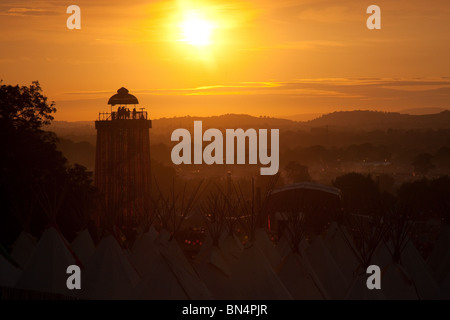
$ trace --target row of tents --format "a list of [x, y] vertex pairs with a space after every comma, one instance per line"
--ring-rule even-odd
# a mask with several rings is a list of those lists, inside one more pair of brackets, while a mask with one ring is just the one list
[[[255, 237], [244, 246], [234, 234], [224, 231], [216, 245], [208, 235], [194, 261], [188, 259], [174, 237], [163, 228], [159, 233], [152, 227], [136, 241], [131, 250], [122, 249], [115, 237], [111, 235], [104, 237], [96, 246], [87, 230], [81, 231], [70, 245], [56, 226], [47, 228], [37, 242], [29, 233], [21, 232], [10, 253], [4, 251], [0, 256], [0, 286], [2, 290], [2, 298], [34, 297], [99, 299], [274, 299], [450, 299], [450, 226], [444, 226], [434, 249], [425, 262], [411, 240], [407, 241], [399, 261], [394, 262], [389, 252], [388, 244], [380, 242], [371, 261], [381, 268], [381, 290], [369, 290], [366, 285], [368, 275], [362, 267], [357, 254], [357, 249], [345, 227], [332, 223], [325, 233], [308, 240], [303, 239], [296, 248], [284, 237], [275, 245], [264, 228], [255, 230]], [[70, 290], [66, 288], [67, 266], [75, 264], [81, 267], [81, 290]]]

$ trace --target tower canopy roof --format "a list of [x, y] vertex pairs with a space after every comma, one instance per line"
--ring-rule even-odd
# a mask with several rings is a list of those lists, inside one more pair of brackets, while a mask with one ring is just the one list
[[109, 99], [108, 104], [112, 105], [113, 106], [117, 104], [121, 105], [126, 104], [139, 104], [138, 100], [135, 96], [128, 93], [129, 92], [126, 88], [122, 87], [121, 88], [117, 90], [117, 94], [114, 95]]

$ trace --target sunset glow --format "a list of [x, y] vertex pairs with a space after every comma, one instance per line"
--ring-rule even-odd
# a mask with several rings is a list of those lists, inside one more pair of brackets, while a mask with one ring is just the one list
[[197, 46], [205, 46], [211, 44], [211, 37], [213, 29], [212, 23], [199, 17], [197, 13], [190, 13], [187, 17], [181, 24], [181, 28], [183, 36], [182, 41], [186, 42], [189, 44]]
[[408, 2], [405, 14], [405, 2], [380, 1], [376, 3], [382, 10], [382, 26], [380, 30], [370, 30], [366, 27], [367, 5], [347, 0], [337, 4], [333, 1], [246, 1], [240, 0], [218, 1], [204, 0], [130, 1], [126, 3], [114, 0], [109, 4], [81, 0], [76, 3], [81, 9], [81, 29], [67, 30], [67, 4], [47, 0], [36, 2], [22, 0], [1, 2], [0, 7], [0, 40], [4, 49], [0, 55], [1, 77], [5, 83], [27, 83], [38, 79], [50, 99], [55, 101], [58, 109], [55, 119], [71, 121], [95, 119], [97, 112], [109, 110], [104, 101], [121, 86], [125, 86], [140, 96], [141, 105], [151, 106], [151, 118], [193, 115], [203, 116], [242, 112], [257, 116], [264, 115], [287, 117], [299, 114], [319, 114], [341, 110], [365, 110], [398, 111], [411, 108], [446, 107], [450, 86], [448, 56], [450, 52], [450, 12], [446, 1], [440, 0], [431, 7], [420, 1]]

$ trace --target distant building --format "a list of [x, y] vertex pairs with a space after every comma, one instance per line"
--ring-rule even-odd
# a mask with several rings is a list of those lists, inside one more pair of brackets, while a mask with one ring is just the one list
[[[108, 113], [99, 113], [99, 117], [95, 124], [97, 131], [97, 137], [95, 171], [95, 184], [100, 191], [102, 198], [102, 213], [110, 216], [103, 218], [110, 219], [117, 227], [126, 228], [132, 228], [139, 220], [139, 216], [150, 210], [151, 179], [149, 130], [152, 126], [152, 122], [148, 118], [147, 113], [143, 107], [136, 111], [136, 106], [139, 102], [135, 96], [128, 93], [127, 89], [122, 87], [108, 101], [112, 110]], [[117, 109], [113, 110], [116, 105]]]

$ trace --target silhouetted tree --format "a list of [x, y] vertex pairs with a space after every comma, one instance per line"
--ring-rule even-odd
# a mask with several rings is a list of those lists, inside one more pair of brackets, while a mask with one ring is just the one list
[[346, 212], [354, 214], [370, 214], [374, 206], [380, 206], [380, 193], [377, 185], [370, 175], [365, 175], [353, 172], [338, 177], [333, 181], [333, 185], [341, 190], [342, 196], [343, 207]]
[[14, 86], [2, 84], [0, 88], [0, 118], [3, 124], [7, 124], [15, 128], [28, 129], [34, 131], [40, 130], [43, 125], [50, 124], [50, 122], [53, 118], [52, 113], [57, 112], [53, 102], [49, 104], [46, 97], [42, 94], [42, 90], [38, 82], [34, 81], [29, 87], [25, 86]]
[[450, 201], [449, 197], [450, 191], [450, 177], [444, 176], [439, 178], [431, 180], [425, 178], [411, 182], [404, 183], [399, 187], [398, 192], [399, 203], [404, 207], [408, 209], [413, 219], [425, 220], [431, 218], [439, 218], [449, 221]]
[[416, 156], [415, 159], [412, 164], [414, 167], [414, 172], [422, 175], [426, 175], [429, 171], [435, 167], [432, 163], [432, 155], [431, 155], [427, 153], [423, 153]]
[[311, 177], [308, 171], [308, 167], [300, 164], [294, 161], [290, 161], [284, 168], [286, 172], [288, 179], [292, 183], [294, 183], [304, 181], [311, 181]]
[[[55, 134], [43, 130], [43, 126], [49, 124], [53, 118], [52, 114], [56, 111], [53, 103], [48, 103], [38, 82], [34, 82], [29, 86], [15, 86], [0, 84], [0, 149], [2, 153], [0, 160], [0, 199], [1, 203], [0, 218], [0, 241], [6, 246], [10, 245], [20, 231], [24, 229], [38, 236], [47, 223], [59, 221], [67, 221], [70, 230], [75, 231], [77, 225], [70, 222], [75, 213], [72, 205], [77, 197], [77, 193], [93, 181], [88, 181], [86, 175], [79, 175], [83, 171], [81, 167], [70, 170], [66, 159], [57, 148], [56, 144], [57, 138]], [[60, 205], [54, 205], [56, 200]], [[93, 206], [92, 201], [88, 206]]]

